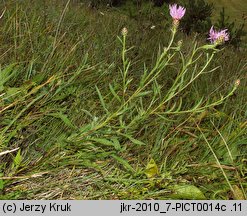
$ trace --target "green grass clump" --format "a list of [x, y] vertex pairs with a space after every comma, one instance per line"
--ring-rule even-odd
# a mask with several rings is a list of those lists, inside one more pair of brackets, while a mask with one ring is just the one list
[[[246, 100], [246, 50], [235, 50], [230, 47], [218, 49], [213, 46], [205, 46], [205, 40], [194, 35], [186, 36], [174, 30], [170, 33], [170, 19], [166, 24], [161, 21], [139, 20], [133, 19], [114, 9], [99, 11], [72, 2], [58, 1], [49, 1], [21, 2], [9, 1], [0, 24], [1, 54], [0, 90], [0, 199], [189, 199], [246, 199], [246, 175], [247, 171]], [[121, 32], [126, 25], [128, 32]], [[235, 82], [239, 79], [241, 84]]]

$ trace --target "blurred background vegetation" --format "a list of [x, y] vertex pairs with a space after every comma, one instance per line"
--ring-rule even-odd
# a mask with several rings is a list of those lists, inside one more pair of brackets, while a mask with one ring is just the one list
[[[192, 32], [196, 32], [202, 34], [206, 34], [213, 23], [219, 28], [228, 28], [231, 35], [231, 39], [229, 43], [235, 46], [239, 46], [239, 44], [246, 35], [246, 30], [245, 21], [247, 18], [247, 7], [245, 1], [219, 1], [216, 2], [204, 0], [179, 0], [175, 1], [165, 0], [136, 0], [132, 1], [126, 0], [93, 0], [88, 3], [91, 7], [95, 8], [99, 8], [100, 6], [113, 7], [127, 7], [130, 11], [130, 16], [134, 16], [136, 17], [141, 14], [143, 20], [149, 19], [150, 14], [157, 13], [158, 10], [160, 14], [166, 12], [166, 16], [168, 11], [169, 10], [163, 10], [167, 7], [167, 4], [173, 3], [177, 3], [182, 5], [187, 8], [186, 16], [182, 23], [182, 28], [186, 34], [190, 34]], [[161, 9], [156, 9], [153, 7], [161, 7]], [[230, 18], [229, 13], [232, 17]], [[231, 11], [227, 13], [226, 11]]]

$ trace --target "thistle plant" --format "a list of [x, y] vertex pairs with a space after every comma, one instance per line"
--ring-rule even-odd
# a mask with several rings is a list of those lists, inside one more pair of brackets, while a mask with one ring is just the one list
[[[40, 21], [44, 15], [40, 8], [39, 1], [19, 1], [8, 6], [8, 12], [2, 23], [2, 49], [0, 75], [0, 196], [4, 199], [38, 199], [42, 198], [53, 199], [59, 198], [116, 199], [165, 199], [203, 199], [212, 197], [216, 199], [245, 199], [245, 159], [247, 154], [244, 141], [246, 136], [244, 81], [246, 65], [242, 50], [234, 55], [231, 49], [220, 50], [228, 39], [233, 37], [232, 33], [221, 27], [207, 27], [209, 31], [208, 41], [202, 44], [192, 40], [184, 41], [191, 36], [183, 37], [179, 32], [189, 8], [174, 5], [170, 5], [170, 28], [168, 36], [159, 27], [149, 32], [156, 32], [151, 41], [149, 33], [140, 35], [143, 44], [129, 52], [135, 40], [139, 42], [139, 36], [131, 36], [139, 31], [139, 22], [125, 16], [116, 18], [118, 13], [102, 17], [101, 22], [91, 22], [98, 19], [98, 13], [91, 13], [88, 9], [75, 4], [69, 5], [58, 1], [46, 1], [49, 15], [49, 28]], [[115, 41], [110, 40], [116, 36], [117, 28], [127, 23], [128, 27], [119, 32], [118, 48], [115, 52]], [[168, 40], [156, 53], [155, 44], [164, 36]], [[51, 193], [58, 181], [62, 189], [55, 193]], [[53, 6], [54, 2], [62, 9], [60, 15]], [[174, 196], [186, 190], [191, 195]], [[230, 79], [237, 76], [241, 78], [227, 85]], [[76, 192], [78, 185], [82, 185], [82, 190]], [[224, 89], [214, 90], [215, 83], [217, 89], [224, 85]], [[229, 98], [238, 87], [238, 93]], [[206, 176], [208, 181], [200, 181]], [[224, 179], [220, 175], [220, 170], [224, 175]], [[50, 184], [41, 184], [42, 180]], [[217, 74], [224, 69], [224, 74]], [[24, 193], [19, 189], [25, 187]], [[214, 77], [218, 78], [209, 83]]]
[[[219, 67], [209, 69], [210, 64], [216, 54], [221, 51], [216, 47], [221, 44], [230, 39], [226, 29], [218, 32], [211, 28], [209, 34], [210, 44], [200, 46], [195, 42], [193, 49], [189, 57], [184, 55], [182, 51], [182, 40], [174, 42], [179, 25], [179, 21], [185, 16], [186, 9], [175, 4], [170, 6], [170, 14], [173, 20], [171, 31], [171, 38], [169, 43], [158, 56], [155, 65], [150, 68], [145, 67], [138, 84], [136, 88], [128, 89], [132, 80], [128, 75], [131, 68], [131, 62], [127, 57], [128, 48], [127, 47], [127, 35], [128, 31], [125, 27], [122, 31], [122, 37], [119, 37], [122, 47], [122, 62], [123, 66], [120, 70], [122, 77], [122, 91], [116, 91], [114, 86], [120, 86], [114, 82], [110, 84], [110, 91], [113, 98], [107, 101], [115, 100], [121, 102], [118, 107], [114, 103], [114, 106], [105, 104], [103, 97], [99, 92], [100, 101], [105, 110], [109, 110], [105, 107], [114, 107], [114, 111], [107, 113], [104, 119], [91, 130], [94, 131], [106, 126], [112, 121], [119, 121], [119, 131], [135, 130], [135, 127], [142, 123], [151, 116], [157, 116], [167, 120], [170, 115], [177, 115], [187, 113], [191, 114], [196, 113], [203, 112], [207, 109], [218, 105], [224, 102], [227, 98], [231, 96], [238, 86], [236, 81], [232, 88], [227, 95], [221, 96], [216, 100], [212, 101], [208, 98], [202, 96], [200, 100], [192, 103], [191, 107], [185, 106], [185, 95], [189, 92], [189, 88], [201, 75], [216, 71]], [[171, 71], [171, 68], [175, 63], [178, 58], [181, 62], [172, 84], [168, 87], [162, 83], [161, 76]], [[82, 134], [79, 139], [83, 137]]]
[[126, 27], [125, 26], [122, 30], [122, 38], [118, 38], [121, 43], [123, 48], [122, 49], [122, 55], [121, 55], [123, 67], [124, 68], [120, 69], [122, 76], [123, 81], [122, 86], [122, 102], [126, 101], [125, 100], [125, 94], [128, 86], [131, 82], [133, 80], [129, 79], [127, 81], [127, 76], [130, 65], [130, 61], [126, 58], [126, 52], [129, 50], [126, 50], [126, 39], [128, 32], [128, 31]]
[[[165, 117], [172, 114], [193, 113], [202, 112], [211, 107], [221, 104], [226, 99], [233, 94], [237, 87], [237, 85], [233, 85], [232, 89], [226, 96], [222, 96], [217, 100], [212, 102], [203, 98], [203, 97], [189, 109], [183, 110], [183, 95], [191, 84], [202, 75], [206, 73], [215, 71], [217, 67], [210, 70], [208, 68], [216, 53], [221, 50], [216, 49], [216, 45], [222, 44], [229, 39], [229, 35], [227, 33], [227, 29], [218, 32], [211, 28], [210, 33], [210, 39], [213, 44], [211, 45], [205, 45], [198, 47], [196, 42], [190, 57], [187, 60], [182, 51], [180, 51], [182, 45], [182, 41], [180, 41], [174, 46], [174, 40], [179, 24], [179, 20], [185, 15], [186, 9], [175, 4], [176, 5], [170, 5], [170, 14], [173, 19], [172, 33], [170, 42], [167, 48], [166, 46], [157, 60], [156, 64], [149, 72], [145, 70], [140, 82], [139, 86], [133, 94], [127, 99], [127, 103], [139, 103], [139, 114], [132, 120], [130, 125], [132, 126], [135, 121], [143, 119], [143, 116], [147, 117], [154, 114]], [[171, 65], [175, 57], [180, 57], [182, 64], [182, 66], [173, 82], [172, 86], [168, 90], [164, 90], [164, 86], [159, 86], [159, 81], [158, 79], [162, 73], [167, 73], [169, 70], [169, 65]], [[147, 99], [144, 106], [143, 102], [143, 97], [149, 94], [153, 96], [148, 105]], [[204, 65], [199, 66], [198, 61], [205, 57]], [[134, 98], [138, 98], [138, 102]]]

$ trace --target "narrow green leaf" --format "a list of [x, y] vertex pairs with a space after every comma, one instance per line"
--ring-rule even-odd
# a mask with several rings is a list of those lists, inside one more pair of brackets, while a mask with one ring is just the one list
[[20, 166], [22, 161], [21, 150], [18, 150], [18, 151], [15, 157], [12, 165], [12, 169], [15, 168], [16, 169]]
[[121, 103], [121, 99], [120, 98], [115, 91], [111, 84], [109, 84], [109, 87], [111, 92], [116, 99]]
[[112, 139], [111, 137], [112, 142], [113, 142], [115, 147], [117, 147], [117, 150], [121, 150], [121, 146], [119, 140], [118, 141], [117, 137], [113, 137]]
[[145, 143], [130, 136], [128, 136], [128, 138], [133, 144], [140, 145], [147, 145]]
[[51, 113], [47, 114], [47, 115], [55, 117], [61, 119], [65, 124], [66, 125], [71, 128], [76, 129], [76, 126], [70, 121], [66, 115], [60, 112], [56, 113]]
[[10, 78], [14, 76], [17, 71], [16, 69], [15, 71], [14, 67], [17, 65], [16, 64], [12, 64], [8, 66], [2, 70], [0, 67], [0, 89], [1, 87], [0, 91], [2, 91], [3, 85], [5, 85], [5, 84]]
[[101, 93], [97, 86], [96, 87], [95, 85], [96, 89], [97, 92], [102, 106], [107, 113], [109, 113], [108, 108], [107, 110], [106, 105]]
[[93, 141], [97, 143], [107, 146], [111, 146], [115, 148], [117, 150], [121, 150], [121, 147], [119, 143], [111, 141], [107, 139], [103, 138], [91, 138], [88, 140]]
[[120, 157], [113, 154], [114, 155], [110, 155], [121, 164], [125, 167], [124, 168], [131, 172], [135, 172], [135, 171], [132, 167], [128, 162], [128, 161]]
[[136, 96], [138, 97], [142, 97], [150, 94], [154, 91], [146, 91], [145, 92], [141, 92]]
[[121, 135], [129, 139], [132, 143], [140, 146], [145, 145], [147, 145], [145, 143], [134, 138], [129, 135], [121, 133], [118, 133]]
[[4, 189], [4, 182], [1, 178], [0, 181], [0, 191]]

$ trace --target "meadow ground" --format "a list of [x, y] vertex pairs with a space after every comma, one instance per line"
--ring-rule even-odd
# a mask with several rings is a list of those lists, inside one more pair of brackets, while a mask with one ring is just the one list
[[[247, 137], [246, 130], [247, 124], [246, 81], [247, 61], [246, 50], [223, 45], [217, 50], [202, 45], [209, 44], [206, 38], [193, 34], [187, 37], [178, 31], [171, 44], [171, 19], [166, 20], [159, 16], [159, 20], [152, 29], [153, 22], [140, 19], [132, 19], [115, 9], [97, 10], [64, 1], [9, 1], [0, 7], [6, 10], [0, 22], [1, 53], [0, 58], [1, 69], [0, 74], [0, 199], [247, 199]], [[127, 36], [121, 36], [122, 27], [127, 27], [128, 31]]]

